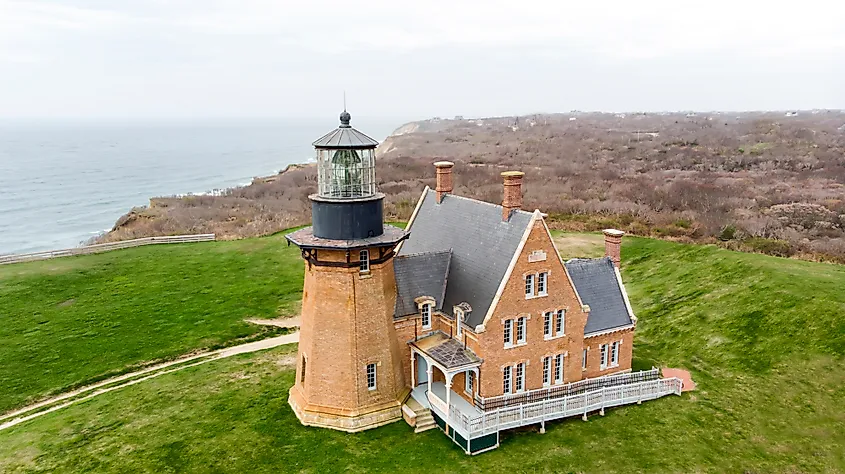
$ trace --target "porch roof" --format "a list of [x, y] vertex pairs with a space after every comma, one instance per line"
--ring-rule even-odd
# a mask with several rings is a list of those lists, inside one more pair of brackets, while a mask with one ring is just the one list
[[437, 331], [416, 341], [409, 342], [411, 345], [440, 365], [448, 369], [476, 365], [480, 364], [483, 361], [474, 352], [456, 340], [442, 332]]

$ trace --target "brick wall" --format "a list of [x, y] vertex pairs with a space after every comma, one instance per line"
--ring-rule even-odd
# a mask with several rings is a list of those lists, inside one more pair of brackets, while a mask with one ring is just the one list
[[[564, 382], [573, 382], [581, 379], [581, 351], [587, 315], [582, 309], [561, 262], [556, 253], [550, 237], [542, 221], [537, 220], [530, 233], [497, 306], [483, 333], [478, 335], [480, 346], [478, 355], [485, 360], [481, 370], [480, 393], [484, 398], [503, 394], [502, 367], [526, 361], [526, 390], [542, 388], [542, 356], [566, 352], [564, 371]], [[528, 316], [525, 345], [505, 349], [503, 337], [504, 319], [517, 319], [520, 316]], [[544, 341], [543, 312], [566, 308], [565, 336]], [[544, 271], [549, 272], [548, 296], [525, 299], [525, 274], [535, 274]], [[534, 255], [533, 261], [539, 258], [540, 252], [545, 252], [545, 260], [529, 262], [529, 255]], [[514, 341], [517, 334], [514, 327]]]
[[[293, 390], [298, 391], [307, 409], [324, 408], [349, 414], [364, 411], [369, 407], [396, 401], [407, 385], [402, 368], [402, 353], [393, 322], [393, 315], [396, 291], [392, 260], [381, 264], [371, 266], [369, 274], [363, 275], [355, 268], [339, 268], [306, 264], [301, 328], [296, 382]], [[369, 363], [377, 363], [377, 390], [367, 390], [366, 365]], [[346, 261], [345, 252], [320, 250], [317, 258], [322, 260]], [[302, 381], [303, 357], [307, 361], [304, 385]]]
[[[631, 369], [632, 361], [633, 337], [634, 333], [633, 329], [628, 329], [599, 336], [586, 338], [584, 341], [584, 345], [587, 350], [587, 368], [584, 372], [584, 378], [591, 378], [606, 375]], [[617, 367], [608, 367], [604, 370], [601, 369], [601, 356], [600, 345], [607, 344], [610, 351], [610, 344], [615, 341], [621, 341], [622, 343], [620, 348], [619, 363]]]

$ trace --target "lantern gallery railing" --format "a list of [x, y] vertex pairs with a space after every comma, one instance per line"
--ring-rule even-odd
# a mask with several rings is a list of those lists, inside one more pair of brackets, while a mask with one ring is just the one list
[[371, 149], [356, 150], [352, 149], [320, 149], [318, 153], [318, 180], [319, 186], [318, 193], [321, 197], [334, 198], [355, 198], [373, 196], [376, 192], [375, 167], [375, 151]]

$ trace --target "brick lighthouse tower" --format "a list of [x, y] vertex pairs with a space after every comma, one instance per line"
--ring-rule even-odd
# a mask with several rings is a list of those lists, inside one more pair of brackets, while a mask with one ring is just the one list
[[299, 247], [306, 266], [302, 306], [302, 317], [295, 385], [290, 389], [289, 403], [302, 424], [353, 432], [375, 427], [401, 419], [401, 405], [407, 393], [402, 367], [402, 358], [393, 323], [396, 288], [393, 263], [395, 245], [409, 236], [404, 230], [383, 223], [383, 194], [377, 191], [375, 175], [375, 148], [379, 143], [350, 126], [351, 115], [344, 110], [340, 117], [341, 126], [312, 143], [316, 150], [318, 173], [318, 192], [310, 196], [312, 203], [312, 226], [287, 235], [287, 240]]

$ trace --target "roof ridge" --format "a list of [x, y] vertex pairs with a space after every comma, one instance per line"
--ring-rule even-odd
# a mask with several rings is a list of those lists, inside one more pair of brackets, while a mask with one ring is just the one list
[[[500, 209], [503, 207], [501, 204], [497, 204], [465, 196], [449, 193], [447, 193], [445, 197], [447, 198], [452, 197], [465, 200], [487, 205], [495, 207]], [[533, 214], [533, 211], [529, 211], [522, 209], [515, 209], [511, 212], [519, 212], [524, 213], [530, 216]], [[431, 192], [437, 192], [430, 189]]]

